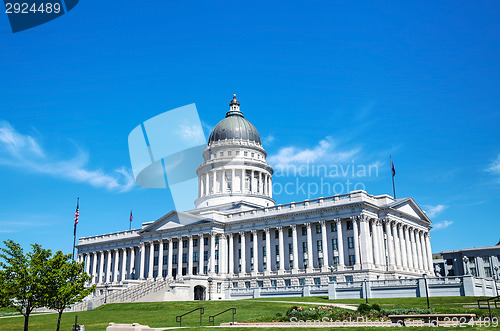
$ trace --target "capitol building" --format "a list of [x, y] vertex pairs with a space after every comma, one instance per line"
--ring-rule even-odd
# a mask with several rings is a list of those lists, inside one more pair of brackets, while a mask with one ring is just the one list
[[98, 294], [113, 289], [107, 300], [141, 301], [230, 299], [232, 293], [262, 288], [286, 288], [342, 282], [400, 280], [409, 280], [427, 275], [434, 275], [429, 232], [432, 222], [412, 198], [395, 199], [388, 195], [371, 195], [363, 191], [354, 191], [346, 194], [276, 205], [273, 196], [273, 169], [266, 161], [267, 155], [257, 129], [243, 116], [238, 99], [234, 96], [224, 119], [217, 124], [210, 134], [207, 147], [203, 153], [203, 163], [197, 168], [198, 196], [194, 203], [195, 209], [184, 211], [172, 211], [151, 222], [143, 223], [139, 229], [81, 238], [78, 242], [78, 260], [85, 262], [86, 272], [92, 276], [91, 284], [96, 284]]

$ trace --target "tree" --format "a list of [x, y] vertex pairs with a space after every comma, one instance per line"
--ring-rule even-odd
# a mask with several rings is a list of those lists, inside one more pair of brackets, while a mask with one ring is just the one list
[[21, 246], [11, 240], [4, 241], [4, 242], [6, 248], [0, 248], [0, 305], [4, 307], [13, 307], [25, 317], [24, 326], [24, 331], [28, 330], [29, 317], [34, 308], [43, 307], [47, 297], [47, 292], [45, 286], [47, 282], [47, 270], [46, 266], [52, 251], [43, 249], [39, 244], [31, 244], [32, 251], [25, 255]]
[[58, 311], [57, 331], [59, 331], [60, 323], [63, 311], [69, 306], [74, 303], [80, 301], [95, 290], [95, 285], [85, 289], [85, 283], [92, 278], [84, 270], [84, 263], [78, 263], [72, 260], [71, 254], [65, 255], [59, 250], [47, 263], [48, 270], [47, 285], [47, 307]]

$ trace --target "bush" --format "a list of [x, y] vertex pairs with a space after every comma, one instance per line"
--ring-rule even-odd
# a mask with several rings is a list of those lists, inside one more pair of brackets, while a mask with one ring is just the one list
[[376, 303], [372, 305], [372, 310], [379, 311], [381, 310], [381, 307]]
[[359, 305], [357, 309], [357, 313], [358, 312], [362, 314], [365, 314], [369, 312], [372, 308], [369, 304], [363, 303]]

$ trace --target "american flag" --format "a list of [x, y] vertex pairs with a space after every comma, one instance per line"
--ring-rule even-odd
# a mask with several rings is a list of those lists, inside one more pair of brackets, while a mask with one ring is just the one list
[[75, 226], [75, 228], [78, 223], [79, 219], [79, 197], [77, 200], [77, 206], [76, 208], [74, 220]]
[[131, 209], [130, 216], [130, 222], [134, 221], [133, 220], [132, 210]]

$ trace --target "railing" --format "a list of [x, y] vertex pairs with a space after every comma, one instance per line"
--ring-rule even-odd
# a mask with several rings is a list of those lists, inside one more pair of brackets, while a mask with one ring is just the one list
[[[500, 302], [500, 296], [494, 296], [496, 297], [492, 297], [485, 299], [481, 299], [477, 300], [479, 310], [480, 309], [487, 309], [489, 310], [489, 314], [490, 320], [492, 319], [492, 315], [491, 308], [492, 308], [490, 302], [491, 301], [493, 300], [494, 304], [494, 308], [496, 309], [500, 308], [497, 305], [498, 302]], [[481, 306], [481, 302], [486, 302], [487, 304], [487, 306]]]
[[[231, 310], [232, 312], [232, 324], [234, 325], [235, 320], [234, 317], [236, 313], [236, 308], [230, 308], [217, 314], [212, 316], [209, 316], [209, 322], [211, 322], [213, 327], [214, 326], [215, 326], [214, 318], [226, 312]], [[201, 327], [201, 324], [200, 325]]]
[[197, 308], [182, 315], [176, 316], [176, 322], [180, 322], [179, 327], [182, 327], [182, 317], [191, 313], [195, 311], [200, 310], [200, 328], [202, 325], [202, 316], [204, 313], [204, 308], [200, 308], [202, 307], [198, 308]]

